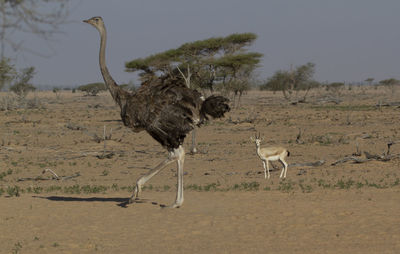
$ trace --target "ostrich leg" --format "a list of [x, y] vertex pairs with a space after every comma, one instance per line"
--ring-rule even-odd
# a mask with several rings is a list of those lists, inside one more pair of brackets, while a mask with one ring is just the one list
[[175, 203], [168, 207], [173, 208], [179, 208], [182, 204], [184, 200], [183, 193], [183, 166], [184, 164], [185, 152], [181, 145], [178, 149], [175, 149], [174, 153], [176, 157], [177, 161], [177, 192], [176, 199]]
[[196, 142], [196, 132], [197, 128], [194, 128], [192, 131], [192, 142], [190, 152], [191, 154], [195, 154], [197, 153]]
[[182, 206], [183, 200], [183, 167], [185, 152], [183, 148], [179, 146], [180, 147], [169, 152], [168, 158], [162, 162], [154, 168], [150, 170], [150, 172], [143, 176], [138, 179], [133, 194], [129, 200], [129, 203], [133, 203], [136, 199], [137, 200], [140, 193], [143, 185], [154, 176], [160, 172], [164, 167], [173, 162], [177, 160], [177, 168], [178, 168], [177, 172], [178, 186], [176, 199], [175, 203], [168, 207], [174, 208]]
[[154, 168], [150, 170], [150, 172], [145, 175], [141, 177], [137, 180], [135, 188], [133, 193], [129, 200], [129, 203], [133, 203], [135, 199], [136, 200], [140, 198], [138, 197], [141, 191], [143, 185], [154, 176], [160, 172], [163, 168], [174, 161], [174, 159], [171, 159], [169, 155], [168, 158], [162, 162]]

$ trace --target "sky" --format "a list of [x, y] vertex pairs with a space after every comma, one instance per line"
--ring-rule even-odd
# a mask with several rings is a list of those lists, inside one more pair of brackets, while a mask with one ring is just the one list
[[278, 70], [282, 70], [312, 62], [316, 64], [315, 79], [322, 82], [359, 82], [371, 77], [377, 81], [389, 78], [400, 79], [400, 0], [392, 0], [245, 0], [114, 0], [72, 0], [70, 4], [71, 12], [68, 22], [61, 27], [61, 33], [56, 35], [47, 43], [28, 34], [20, 39], [33, 50], [50, 56], [42, 57], [25, 52], [6, 52], [10, 56], [17, 59], [17, 67], [35, 66], [37, 73], [33, 80], [34, 85], [53, 87], [72, 87], [102, 80], [98, 64], [99, 33], [91, 26], [81, 21], [94, 16], [102, 16], [106, 26], [108, 35], [106, 57], [107, 64], [111, 74], [118, 84], [136, 80], [134, 75], [125, 71], [125, 62], [135, 59], [178, 47], [184, 43], [237, 33], [253, 32], [259, 36], [249, 50], [265, 54], [256, 72], [258, 80], [265, 80]]

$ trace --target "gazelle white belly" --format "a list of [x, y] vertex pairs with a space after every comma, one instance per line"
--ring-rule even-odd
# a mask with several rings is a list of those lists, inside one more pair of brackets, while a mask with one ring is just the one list
[[279, 160], [280, 156], [278, 155], [273, 156], [267, 157], [267, 160], [270, 161], [274, 161]]

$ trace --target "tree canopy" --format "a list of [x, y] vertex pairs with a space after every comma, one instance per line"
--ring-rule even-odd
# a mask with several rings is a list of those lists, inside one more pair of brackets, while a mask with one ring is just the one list
[[225, 37], [215, 37], [182, 44], [180, 47], [155, 54], [145, 58], [139, 58], [125, 63], [126, 71], [131, 72], [137, 72], [143, 81], [151, 79], [153, 77], [159, 77], [164, 75], [168, 75], [175, 78], [184, 78], [187, 85], [210, 90], [213, 91], [216, 83], [222, 83], [224, 88], [229, 88], [229, 83], [240, 80], [248, 79], [253, 71], [259, 63], [263, 55], [256, 52], [247, 52], [247, 48], [256, 40], [257, 36], [252, 33], [243, 33], [239, 34], [232, 34]]

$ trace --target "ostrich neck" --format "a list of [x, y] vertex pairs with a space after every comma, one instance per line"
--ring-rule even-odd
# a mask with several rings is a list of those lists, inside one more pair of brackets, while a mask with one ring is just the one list
[[111, 76], [106, 65], [105, 56], [106, 41], [107, 37], [105, 28], [100, 33], [101, 39], [100, 46], [99, 59], [99, 63], [101, 71], [105, 84], [109, 90], [114, 100], [119, 105], [121, 109], [125, 103], [128, 92], [127, 92], [117, 85], [113, 78]]

